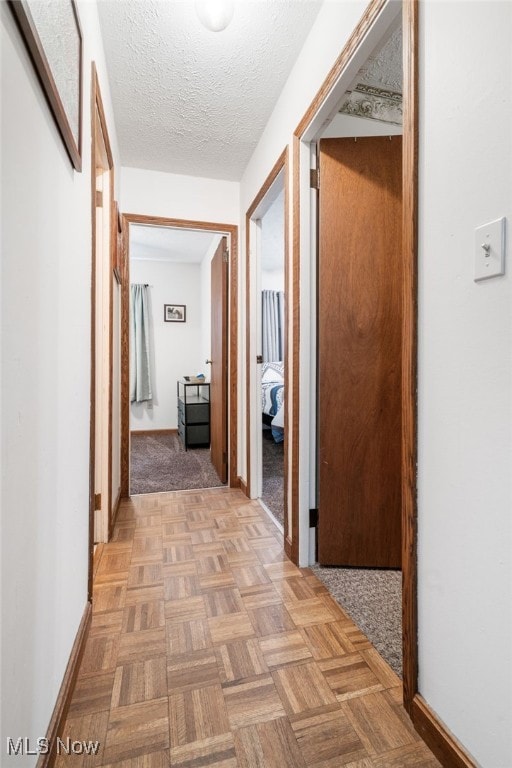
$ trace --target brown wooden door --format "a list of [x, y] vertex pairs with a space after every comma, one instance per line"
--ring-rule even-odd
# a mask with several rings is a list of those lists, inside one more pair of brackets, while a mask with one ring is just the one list
[[223, 237], [211, 262], [211, 358], [210, 387], [211, 409], [210, 419], [211, 441], [211, 456], [212, 462], [222, 483], [227, 482], [227, 462], [228, 440], [227, 406], [228, 366], [227, 343], [228, 313], [228, 275], [227, 242]]
[[318, 551], [320, 563], [367, 567], [401, 567], [401, 335], [402, 315], [401, 298], [402, 276], [401, 233], [402, 202], [401, 159], [402, 146], [401, 137], [373, 137], [353, 139], [329, 139], [320, 141], [318, 346], [319, 352], [319, 514]]

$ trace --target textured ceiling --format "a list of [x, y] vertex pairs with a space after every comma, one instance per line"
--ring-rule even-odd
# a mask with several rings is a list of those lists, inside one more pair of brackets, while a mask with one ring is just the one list
[[208, 251], [214, 238], [220, 237], [213, 233], [163, 227], [136, 225], [130, 225], [130, 258], [165, 261], [180, 263], [200, 263]]
[[355, 82], [359, 84], [387, 89], [387, 90], [402, 93], [403, 74], [402, 51], [402, 29], [401, 24], [383, 41], [365, 63], [359, 72]]
[[216, 33], [203, 28], [197, 17], [193, 0], [99, 0], [100, 21], [106, 54], [122, 163], [127, 166], [231, 180], [240, 179], [321, 5], [320, 0], [236, 0], [233, 20], [226, 30]]
[[346, 95], [339, 112], [348, 115], [367, 118], [400, 125], [402, 121], [402, 90], [403, 86], [402, 41], [402, 29], [399, 25], [383, 40], [362, 67]]

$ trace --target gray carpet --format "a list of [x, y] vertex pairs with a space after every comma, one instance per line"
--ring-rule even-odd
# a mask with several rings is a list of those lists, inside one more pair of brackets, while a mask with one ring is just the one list
[[262, 435], [262, 469], [263, 467], [262, 499], [265, 504], [279, 522], [284, 526], [284, 443], [275, 444], [270, 429], [264, 429]]
[[401, 571], [389, 570], [328, 567], [316, 565], [312, 569], [324, 583], [338, 603], [350, 616], [396, 673], [402, 678], [402, 652], [401, 591]]
[[130, 494], [139, 494], [216, 487], [222, 485], [211, 461], [209, 448], [191, 448], [186, 452], [177, 433], [167, 434], [143, 435], [131, 434], [131, 469]]

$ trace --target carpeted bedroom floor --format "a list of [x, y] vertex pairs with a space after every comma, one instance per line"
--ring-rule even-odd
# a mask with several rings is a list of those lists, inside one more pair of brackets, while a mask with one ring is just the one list
[[141, 494], [179, 490], [188, 490], [217, 487], [222, 485], [211, 461], [209, 448], [190, 448], [186, 451], [177, 433], [147, 435], [149, 434], [131, 434], [131, 459], [130, 494]]
[[328, 567], [316, 565], [311, 568], [317, 577], [322, 580], [338, 603], [350, 616], [396, 673], [402, 678], [402, 646], [401, 599], [401, 571], [393, 570]]
[[262, 500], [278, 521], [284, 527], [284, 443], [275, 443], [270, 429], [263, 429], [262, 435]]

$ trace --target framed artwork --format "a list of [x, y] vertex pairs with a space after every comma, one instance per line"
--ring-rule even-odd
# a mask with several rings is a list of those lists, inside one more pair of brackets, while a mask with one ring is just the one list
[[165, 304], [164, 307], [164, 318], [165, 322], [179, 322], [183, 323], [186, 322], [186, 305]]
[[81, 148], [82, 140], [82, 34], [76, 6], [74, 0], [8, 0], [41, 83], [55, 120], [74, 168], [80, 172], [82, 168]]

